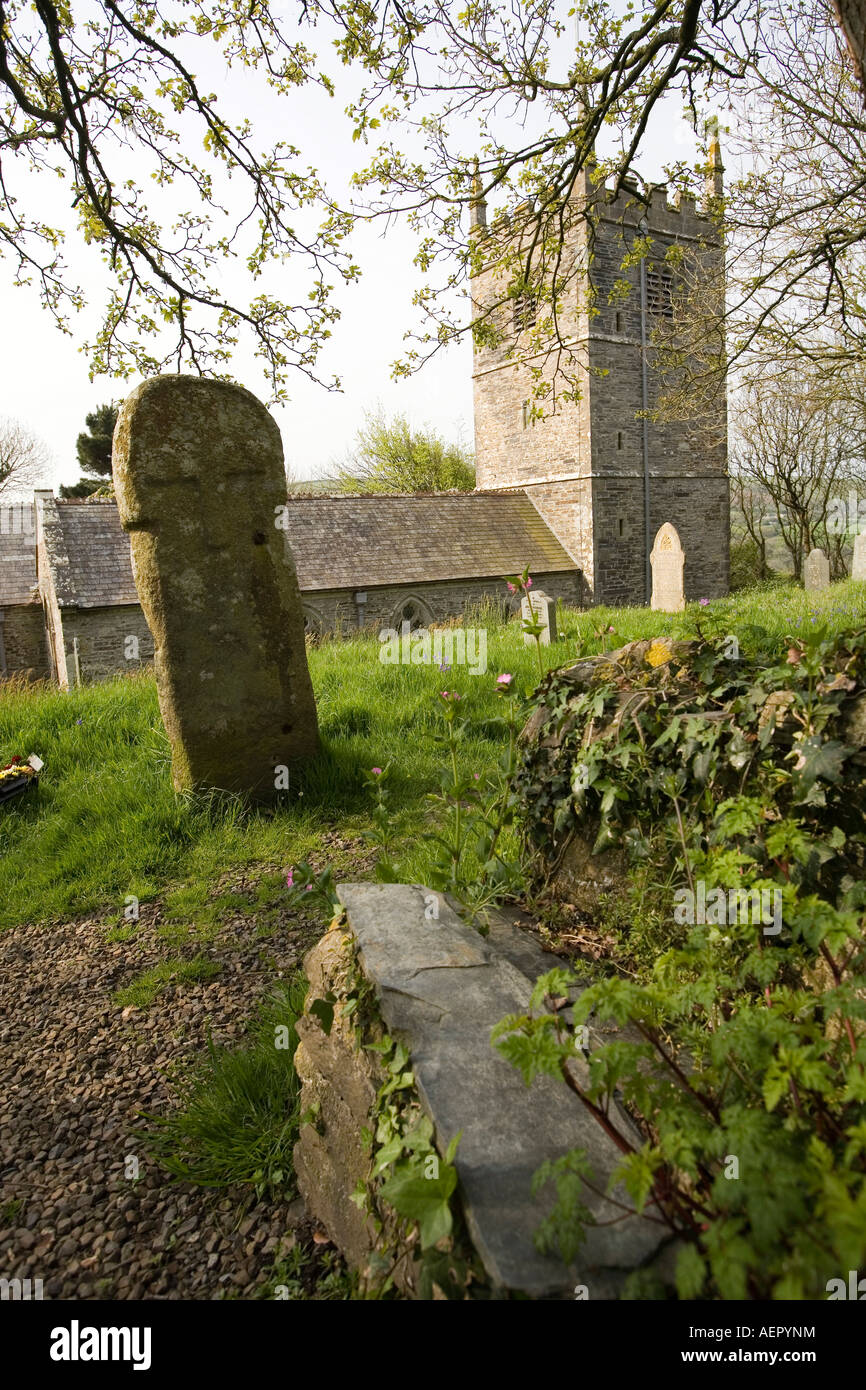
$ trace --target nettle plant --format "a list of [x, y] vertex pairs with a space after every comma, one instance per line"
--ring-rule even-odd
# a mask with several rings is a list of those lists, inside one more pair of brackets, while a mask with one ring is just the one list
[[[529, 844], [550, 865], [573, 833], [591, 841], [596, 852], [615, 847], [625, 852], [653, 912], [669, 921], [669, 945], [651, 961], [624, 941], [609, 962], [609, 975], [579, 992], [568, 1023], [561, 1003], [583, 980], [582, 969], [555, 969], [537, 984], [528, 1014], [506, 1018], [494, 1032], [497, 1045], [529, 1082], [539, 1073], [558, 1077], [577, 1094], [623, 1152], [617, 1175], [636, 1208], [680, 1238], [675, 1282], [680, 1298], [826, 1298], [829, 1282], [866, 1263], [866, 1000], [864, 780], [866, 633], [830, 642], [820, 630], [779, 656], [732, 662], [714, 643], [640, 645], [640, 660], [601, 658], [589, 683], [579, 690], [564, 672], [552, 672], [537, 698], [547, 714], [516, 775]], [[587, 1217], [580, 1198], [587, 1158], [578, 1151], [544, 1167], [536, 1180], [557, 1184], [558, 1201], [538, 1240], [571, 1258], [582, 1240]], [[685, 889], [743, 903], [769, 891], [782, 903], [780, 929], [747, 912], [693, 914], [691, 925], [675, 918], [675, 897]], [[591, 1051], [575, 1066], [575, 1029], [597, 1020], [619, 1024], [617, 1039]], [[631, 1278], [630, 1296], [650, 1297], [662, 1291], [640, 1272]], [[639, 904], [633, 934], [642, 932]], [[636, 1123], [626, 1124], [618, 1100]]]

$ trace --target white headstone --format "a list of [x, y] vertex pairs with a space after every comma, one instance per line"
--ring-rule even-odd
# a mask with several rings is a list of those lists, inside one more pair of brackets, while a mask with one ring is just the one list
[[851, 576], [856, 580], [866, 581], [866, 531], [855, 536]]
[[685, 557], [676, 528], [670, 523], [664, 523], [656, 534], [650, 558], [653, 578], [651, 609], [669, 612], [679, 612], [685, 608], [683, 577]]
[[[525, 594], [521, 601], [521, 618], [523, 623], [542, 624], [542, 630], [538, 638], [541, 644], [545, 646], [550, 645], [550, 611], [553, 600], [542, 591], [538, 590], [530, 594]], [[528, 633], [524, 632], [524, 644], [535, 645], [536, 637]]]
[[809, 554], [805, 562], [804, 579], [804, 584], [807, 591], [819, 590], [827, 587], [830, 581], [829, 570], [829, 561], [823, 550], [815, 547]]

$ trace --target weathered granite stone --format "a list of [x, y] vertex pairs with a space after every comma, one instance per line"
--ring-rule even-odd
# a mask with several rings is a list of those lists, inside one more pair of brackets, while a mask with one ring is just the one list
[[682, 611], [685, 607], [683, 576], [685, 557], [677, 530], [671, 523], [664, 523], [656, 534], [650, 558], [653, 578], [651, 609], [671, 612]]
[[[373, 1217], [352, 1200], [353, 1191], [369, 1179], [370, 1149], [363, 1130], [376, 1131], [375, 1104], [378, 1090], [386, 1078], [369, 1044], [381, 1040], [381, 1028], [366, 1034], [363, 1047], [355, 1035], [356, 1018], [345, 1016], [344, 1004], [351, 986], [351, 937], [339, 929], [331, 929], [306, 955], [303, 966], [310, 986], [306, 1005], [327, 995], [335, 1001], [330, 1030], [325, 1033], [320, 1018], [307, 1012], [298, 1020], [299, 1043], [293, 1060], [301, 1085], [302, 1124], [292, 1154], [299, 1192], [311, 1214], [326, 1230], [350, 1264], [365, 1279], [375, 1250], [392, 1249], [396, 1219], [392, 1214], [381, 1231]], [[418, 1275], [410, 1251], [394, 1270], [395, 1283], [407, 1297], [412, 1297]]]
[[585, 836], [575, 830], [571, 835], [560, 857], [555, 878], [557, 895], [568, 900], [582, 913], [589, 916], [598, 911], [601, 897], [624, 888], [627, 878], [628, 862], [626, 853], [615, 846], [593, 854], [595, 826], [592, 834]]
[[854, 542], [851, 577], [856, 580], [866, 581], [866, 531], [860, 533], [855, 537]]
[[155, 644], [155, 663], [161, 712], [171, 746], [174, 785], [178, 790], [204, 785], [270, 798], [279, 780], [275, 769], [315, 753], [318, 743], [316, 712], [306, 658], [301, 602], [293, 560], [284, 531], [274, 524], [287, 491], [279, 429], [259, 400], [239, 386], [186, 376], [163, 376], [146, 381], [129, 396], [121, 409], [114, 437], [113, 473], [122, 524], [130, 534], [136, 588]]
[[521, 619], [523, 623], [540, 624], [542, 629], [538, 637], [524, 631], [524, 645], [535, 645], [537, 639], [542, 646], [548, 646], [550, 642], [550, 614], [553, 601], [549, 596], [540, 589], [530, 594], [525, 594], [521, 600]]
[[828, 559], [824, 551], [820, 548], [814, 548], [806, 558], [804, 569], [804, 586], [807, 591], [816, 591], [828, 587], [830, 580]]
[[[376, 989], [385, 1026], [408, 1044], [418, 1091], [435, 1127], [437, 1143], [442, 1151], [457, 1133], [461, 1133], [456, 1162], [468, 1231], [494, 1285], [538, 1297], [564, 1297], [578, 1283], [586, 1284], [591, 1298], [615, 1298], [626, 1274], [653, 1257], [660, 1245], [659, 1227], [637, 1215], [590, 1227], [574, 1268], [536, 1250], [533, 1237], [553, 1198], [549, 1191], [531, 1197], [531, 1178], [542, 1162], [578, 1147], [587, 1151], [599, 1191], [585, 1190], [585, 1203], [600, 1224], [621, 1216], [621, 1210], [602, 1194], [621, 1154], [567, 1087], [549, 1078], [537, 1078], [528, 1089], [517, 1071], [490, 1044], [490, 1030], [506, 1014], [527, 1010], [532, 984], [525, 975], [440, 900], [438, 920], [424, 914], [428, 890], [406, 885], [342, 884], [338, 890], [358, 945], [361, 967]], [[619, 1186], [611, 1196], [627, 1201]]]

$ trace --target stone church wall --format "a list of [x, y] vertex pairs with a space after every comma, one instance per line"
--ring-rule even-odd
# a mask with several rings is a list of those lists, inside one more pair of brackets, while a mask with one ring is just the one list
[[[399, 626], [401, 608], [409, 601], [418, 607], [422, 626], [461, 617], [471, 605], [485, 600], [504, 601], [508, 598], [502, 579], [478, 580], [387, 586], [366, 590], [366, 603], [359, 608], [352, 591], [314, 591], [301, 594], [310, 632], [348, 636], [358, 630], [360, 611], [363, 615], [363, 627], [370, 630]], [[82, 681], [86, 682], [135, 671], [153, 660], [153, 642], [139, 605], [125, 605], [98, 609], [63, 608], [59, 610], [62, 629], [62, 647], [58, 654], [61, 686], [75, 685], [74, 640], [78, 638], [78, 658]], [[576, 570], [533, 576], [536, 587], [572, 606], [580, 605], [581, 577]], [[131, 636], [138, 640], [139, 658], [126, 656]], [[41, 606], [32, 605], [42, 625]]]
[[[303, 607], [314, 631], [347, 635], [361, 627], [377, 630], [399, 626], [401, 608], [412, 601], [420, 606], [421, 625], [444, 622], [462, 616], [471, 605], [486, 601], [505, 602], [508, 598], [504, 583], [497, 579], [457, 580], [423, 584], [383, 586], [360, 591], [366, 594], [366, 603], [358, 605], [351, 591], [316, 591], [302, 592]], [[581, 605], [581, 577], [578, 571], [533, 574], [535, 587], [572, 606]]]
[[[78, 657], [82, 682], [102, 679], [114, 675], [134, 672], [153, 660], [153, 641], [140, 607], [128, 604], [114, 607], [87, 609], [66, 608], [62, 610], [62, 640], [69, 686], [75, 684], [74, 640], [78, 638]], [[138, 657], [125, 655], [135, 647], [127, 640], [132, 637], [138, 640]]]
[[26, 604], [12, 605], [0, 609], [0, 631], [5, 659], [6, 673], [29, 672], [33, 679], [47, 678], [51, 673], [45, 631], [43, 610], [39, 601]]

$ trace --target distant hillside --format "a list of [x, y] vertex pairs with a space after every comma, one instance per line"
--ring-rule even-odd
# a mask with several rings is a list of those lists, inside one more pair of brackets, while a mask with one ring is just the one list
[[323, 494], [336, 491], [336, 485], [332, 479], [293, 480], [289, 485], [289, 496], [296, 495], [305, 496]]

